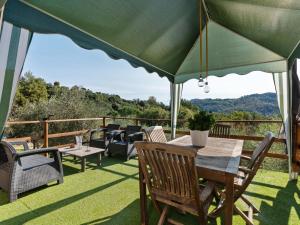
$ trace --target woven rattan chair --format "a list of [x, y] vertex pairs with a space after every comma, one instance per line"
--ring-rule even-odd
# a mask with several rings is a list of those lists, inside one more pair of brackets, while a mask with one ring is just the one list
[[151, 142], [155, 142], [166, 143], [167, 141], [164, 131], [162, 126], [153, 126], [151, 127], [145, 128], [144, 130], [146, 137], [147, 141]]
[[[234, 189], [234, 203], [239, 199], [245, 203], [248, 208], [248, 211], [243, 211], [234, 204], [234, 211], [240, 215], [244, 219], [248, 225], [253, 225], [253, 214], [259, 213], [259, 210], [243, 195], [247, 188], [250, 184], [255, 176], [258, 170], [266, 156], [274, 140], [274, 137], [272, 133], [268, 133], [263, 140], [258, 146], [253, 153], [251, 157], [248, 158], [249, 164], [245, 167], [240, 167], [238, 175], [235, 179]], [[221, 198], [218, 207], [209, 215], [212, 217], [218, 216], [224, 207], [224, 193], [221, 193]]]
[[111, 138], [112, 136], [111, 140], [108, 145], [107, 150], [108, 156], [120, 155], [124, 157], [125, 156], [127, 160], [128, 160], [136, 155], [136, 149], [134, 146], [134, 142], [137, 141], [142, 141], [144, 133], [142, 132], [141, 131], [141, 126], [127, 126], [125, 130], [123, 131], [114, 131], [110, 132]]
[[[208, 209], [213, 198], [214, 183], [208, 182], [205, 187], [200, 188], [198, 181], [197, 170], [195, 164], [195, 158], [197, 154], [196, 150], [192, 148], [173, 145], [162, 143], [140, 142], [136, 142], [135, 146], [137, 147], [139, 161], [153, 204], [160, 214], [158, 225], [163, 225], [167, 219], [167, 223], [176, 224], [182, 224], [167, 217], [167, 214], [170, 207], [178, 208], [181, 211], [190, 213], [197, 216], [199, 223], [203, 225], [207, 224], [207, 217]], [[162, 205], [164, 209], [160, 209]]]
[[[111, 137], [110, 134], [111, 131], [120, 129], [120, 125], [118, 124], [108, 124], [106, 128], [94, 129], [90, 131], [90, 135], [89, 146], [98, 148], [102, 148], [106, 149]], [[102, 134], [101, 137], [100, 136], [99, 138], [100, 134]]]
[[209, 134], [211, 137], [228, 138], [230, 138], [230, 134], [231, 126], [229, 125], [221, 124], [217, 124], [210, 130]]
[[[15, 201], [19, 194], [33, 189], [47, 184], [52, 181], [56, 181], [59, 183], [63, 183], [63, 171], [61, 162], [60, 155], [57, 149], [51, 148], [40, 149], [34, 150], [28, 150], [21, 152], [17, 152], [14, 147], [10, 144], [6, 142], [2, 141], [0, 144], [0, 186], [4, 191], [8, 192], [10, 202]], [[47, 153], [52, 154], [54, 158], [49, 158], [42, 155]]]

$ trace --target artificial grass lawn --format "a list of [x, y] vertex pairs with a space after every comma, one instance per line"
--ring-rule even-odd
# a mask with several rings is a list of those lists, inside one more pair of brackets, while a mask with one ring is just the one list
[[[137, 160], [133, 159], [129, 161], [125, 162], [119, 159], [103, 158], [102, 167], [97, 167], [93, 160], [88, 160], [86, 172], [80, 174], [80, 163], [75, 164], [71, 158], [64, 158], [64, 184], [60, 185], [53, 185], [50, 187], [40, 188], [29, 193], [22, 195], [15, 203], [8, 203], [6, 193], [0, 190], [0, 224], [11, 225], [27, 224], [42, 225], [64, 225], [73, 224], [90, 225], [94, 224], [113, 225], [132, 225], [139, 224], [139, 197]], [[260, 170], [257, 175], [255, 180], [252, 185], [248, 188], [247, 193], [249, 197], [261, 211], [261, 214], [255, 217], [255, 224], [268, 225], [296, 225], [300, 224], [300, 182], [288, 182], [288, 175], [284, 173], [264, 170]], [[188, 225], [198, 224], [193, 216], [182, 215], [172, 211], [171, 216]], [[151, 203], [149, 199], [149, 206], [150, 224], [157, 224], [157, 212], [151, 207]], [[234, 225], [245, 224], [245, 222], [238, 216], [234, 216]], [[216, 221], [210, 221], [210, 224], [221, 224], [221, 218]]]

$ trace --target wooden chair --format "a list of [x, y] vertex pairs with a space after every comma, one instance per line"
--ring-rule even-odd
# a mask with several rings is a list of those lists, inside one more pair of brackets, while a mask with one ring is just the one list
[[145, 128], [144, 131], [146, 135], [146, 138], [148, 142], [155, 142], [166, 143], [167, 141], [164, 131], [162, 126], [153, 126], [151, 127]]
[[[248, 211], [243, 211], [234, 204], [234, 211], [238, 214], [245, 220], [248, 225], [253, 225], [253, 214], [259, 213], [259, 210], [243, 195], [245, 191], [252, 181], [268, 152], [274, 140], [274, 137], [272, 133], [268, 133], [263, 140], [258, 146], [253, 153], [252, 156], [248, 158], [249, 164], [245, 167], [240, 167], [238, 175], [235, 179], [234, 189], [234, 203], [239, 199], [248, 207]], [[224, 208], [224, 198], [225, 194], [221, 192], [221, 196], [218, 207], [212, 212], [210, 214], [211, 217], [217, 217]]]
[[212, 137], [229, 138], [230, 138], [230, 131], [231, 127], [230, 125], [220, 124], [216, 124], [213, 128], [212, 130], [211, 128], [209, 135]]
[[[173, 145], [162, 143], [140, 142], [136, 142], [135, 146], [137, 147], [139, 161], [153, 204], [160, 214], [158, 225], [164, 224], [166, 219], [168, 223], [180, 225], [178, 224], [182, 224], [172, 219], [167, 219], [167, 215], [170, 206], [178, 209], [181, 211], [190, 213], [196, 215], [200, 224], [207, 224], [207, 219], [208, 209], [213, 198], [214, 183], [208, 182], [206, 186], [200, 188], [198, 181], [199, 181], [195, 164], [195, 158], [197, 154], [196, 150], [192, 148]], [[161, 205], [163, 205], [163, 209], [161, 209]]]

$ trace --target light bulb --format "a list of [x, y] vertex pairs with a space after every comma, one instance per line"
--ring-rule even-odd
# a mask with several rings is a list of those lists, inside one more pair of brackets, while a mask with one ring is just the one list
[[210, 91], [210, 87], [208, 86], [208, 82], [207, 81], [205, 82], [204, 91], [205, 93], [209, 93]]
[[198, 83], [199, 88], [200, 87], [203, 87], [204, 85], [204, 81], [202, 77], [200, 76]]

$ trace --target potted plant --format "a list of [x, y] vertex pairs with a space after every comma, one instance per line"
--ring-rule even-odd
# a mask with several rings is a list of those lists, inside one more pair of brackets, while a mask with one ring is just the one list
[[189, 125], [190, 133], [192, 140], [192, 144], [195, 146], [204, 146], [208, 143], [207, 142], [209, 131], [215, 123], [215, 120], [213, 114], [205, 111], [199, 111], [198, 113], [193, 116], [195, 117], [188, 119]]

